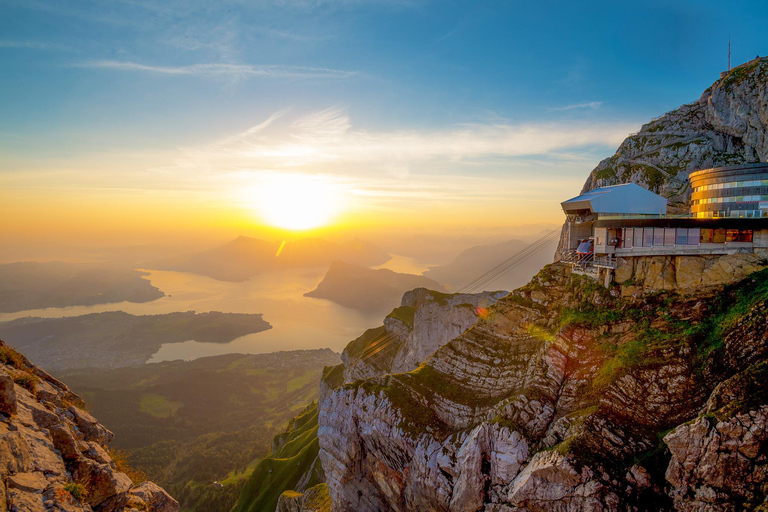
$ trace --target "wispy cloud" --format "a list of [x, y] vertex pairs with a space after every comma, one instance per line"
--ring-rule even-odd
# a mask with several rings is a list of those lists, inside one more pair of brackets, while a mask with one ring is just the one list
[[58, 44], [41, 41], [24, 41], [0, 40], [0, 48], [32, 49], [43, 50], [73, 51], [69, 48]]
[[197, 64], [185, 66], [157, 66], [128, 61], [101, 60], [74, 64], [73, 67], [117, 70], [122, 71], [145, 72], [172, 75], [192, 75], [215, 76], [245, 77], [250, 76], [272, 78], [347, 78], [357, 75], [357, 72], [351, 71], [317, 67], [288, 66], [280, 65], [251, 65], [245, 64], [211, 63]]
[[575, 109], [596, 109], [600, 107], [603, 103], [602, 101], [594, 101], [592, 102], [588, 102], [573, 104], [561, 107], [555, 107], [548, 109], [551, 111], [563, 111]]
[[565, 123], [473, 123], [432, 130], [403, 130], [374, 132], [355, 128], [345, 108], [335, 107], [292, 119], [283, 110], [251, 129], [204, 147], [184, 149], [176, 162], [178, 166], [210, 171], [225, 170], [273, 170], [284, 169], [314, 171], [318, 169], [341, 174], [383, 174], [405, 178], [415, 172], [454, 172], [462, 166], [465, 170], [478, 162], [490, 162], [503, 166], [512, 160], [530, 157], [555, 158], [559, 154], [567, 154], [569, 159], [580, 151], [593, 150], [595, 145], [616, 146], [631, 132], [637, 129], [637, 124], [623, 122], [602, 124], [573, 122]]
[[301, 42], [316, 42], [329, 40], [334, 38], [336, 36], [330, 35], [316, 35], [304, 34], [291, 31], [266, 27], [254, 28], [255, 31], [271, 37]]

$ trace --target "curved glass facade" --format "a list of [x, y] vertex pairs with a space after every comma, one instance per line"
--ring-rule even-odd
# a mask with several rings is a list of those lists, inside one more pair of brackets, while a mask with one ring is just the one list
[[691, 212], [693, 216], [701, 218], [740, 217], [768, 217], [768, 163], [757, 163], [707, 169], [691, 173], [689, 177], [692, 189], [691, 202]]

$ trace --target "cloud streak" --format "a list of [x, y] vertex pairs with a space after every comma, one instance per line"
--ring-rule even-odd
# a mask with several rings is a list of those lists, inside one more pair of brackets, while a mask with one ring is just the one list
[[431, 130], [402, 130], [374, 132], [355, 128], [345, 109], [336, 107], [291, 119], [287, 111], [281, 111], [253, 128], [201, 148], [185, 148], [177, 162], [180, 167], [193, 168], [203, 166], [208, 170], [286, 170], [316, 172], [319, 168], [326, 172], [353, 175], [372, 173], [404, 178], [415, 172], [455, 172], [458, 167], [468, 168], [486, 162], [502, 163], [531, 157], [552, 158], [562, 154], [564, 160], [573, 160], [573, 154], [598, 145], [616, 146], [638, 126], [633, 123], [528, 123], [522, 124], [500, 123], [472, 123]]
[[291, 78], [348, 78], [358, 75], [358, 72], [318, 67], [289, 66], [281, 65], [259, 65], [216, 63], [208, 63], [183, 66], [158, 66], [129, 61], [99, 60], [76, 64], [72, 67], [112, 70], [132, 72], [143, 72], [170, 75], [178, 75], [238, 77]]
[[587, 102], [569, 105], [561, 107], [555, 107], [548, 109], [551, 111], [563, 111], [577, 109], [596, 109], [600, 107], [603, 103], [602, 101], [594, 101], [592, 102]]

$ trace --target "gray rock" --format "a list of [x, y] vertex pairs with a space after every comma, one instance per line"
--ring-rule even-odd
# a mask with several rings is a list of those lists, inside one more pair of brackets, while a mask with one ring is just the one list
[[8, 375], [4, 374], [0, 374], [0, 412], [9, 415], [16, 414], [17, 408], [17, 402], [14, 380]]

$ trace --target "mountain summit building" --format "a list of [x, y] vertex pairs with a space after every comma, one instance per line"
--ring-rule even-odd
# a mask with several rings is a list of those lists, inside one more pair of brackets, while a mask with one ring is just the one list
[[597, 188], [561, 203], [567, 218], [565, 228], [562, 261], [569, 261], [587, 273], [597, 273], [596, 269], [588, 271], [590, 267], [613, 269], [618, 257], [683, 255], [722, 255], [768, 248], [768, 162], [715, 168], [692, 172], [690, 178], [692, 194], [690, 215], [667, 215], [667, 199], [632, 183]]

